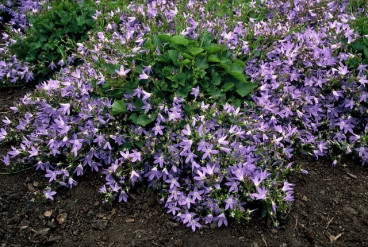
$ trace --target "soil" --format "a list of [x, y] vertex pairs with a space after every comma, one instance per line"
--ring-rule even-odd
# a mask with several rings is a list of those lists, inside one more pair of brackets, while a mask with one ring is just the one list
[[[368, 246], [368, 169], [352, 162], [347, 167], [339, 166], [333, 168], [330, 161], [319, 161], [304, 159], [295, 160], [309, 171], [309, 175], [298, 174], [290, 178], [291, 183], [295, 183], [295, 201], [288, 215], [282, 218], [280, 227], [276, 229], [266, 220], [257, 216], [249, 222], [238, 223], [229, 221], [229, 227], [204, 227], [194, 232], [190, 229], [172, 220], [171, 216], [166, 213], [164, 207], [158, 203], [158, 198], [143, 186], [136, 188], [131, 194], [128, 202], [109, 206], [101, 204], [103, 197], [96, 191], [105, 182], [100, 174], [90, 174], [79, 181], [79, 185], [71, 190], [59, 191], [53, 202], [42, 203], [32, 201], [32, 192], [40, 190], [48, 183], [41, 173], [30, 170], [12, 175], [0, 175], [0, 246], [169, 246], [249, 246], [253, 247], [268, 246], [355, 246]], [[0, 89], [0, 118], [1, 120], [13, 103], [31, 89], [24, 88], [20, 89]], [[0, 154], [5, 152], [5, 147], [0, 147]]]

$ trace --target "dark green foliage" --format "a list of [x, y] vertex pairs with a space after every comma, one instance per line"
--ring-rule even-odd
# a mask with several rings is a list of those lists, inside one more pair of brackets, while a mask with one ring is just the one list
[[51, 75], [52, 71], [48, 67], [53, 60], [56, 64], [62, 58], [65, 62], [67, 57], [76, 51], [76, 43], [84, 41], [87, 37], [87, 32], [94, 27], [95, 24], [92, 15], [96, 12], [92, 1], [88, 1], [60, 0], [52, 1], [51, 9], [43, 12], [30, 18], [31, 27], [26, 30], [26, 38], [22, 39], [18, 38], [17, 42], [9, 49], [22, 60], [36, 65], [35, 75], [40, 80], [44, 79]]
[[365, 10], [366, 0], [351, 0], [349, 7], [350, 7], [352, 11], [357, 9], [361, 9], [362, 11], [358, 17], [350, 23], [351, 26], [361, 37], [357, 39], [352, 43], [351, 42], [350, 47], [353, 53], [358, 54], [358, 58], [350, 59], [348, 62], [349, 67], [354, 68], [358, 67], [359, 63], [368, 64], [368, 18], [367, 13], [364, 13]]
[[[115, 70], [119, 70], [121, 64], [106, 64], [102, 61], [98, 66], [102, 67], [106, 73], [112, 76], [112, 80], [107, 80], [100, 90], [101, 95], [117, 99], [121, 99], [126, 92], [130, 92], [139, 86], [148, 92], [152, 93], [153, 104], [172, 101], [175, 96], [187, 99], [190, 95], [193, 88], [199, 86], [202, 94], [208, 101], [223, 103], [228, 102], [236, 106], [240, 106], [245, 101], [247, 97], [257, 86], [253, 83], [249, 82], [243, 71], [245, 65], [242, 61], [232, 58], [231, 51], [225, 46], [214, 43], [213, 37], [209, 33], [205, 33], [197, 40], [191, 40], [179, 35], [172, 36], [163, 34], [150, 38], [146, 41], [143, 48], [147, 51], [130, 58], [126, 58], [127, 65], [124, 66], [131, 69], [127, 76], [122, 78], [116, 74]], [[152, 118], [145, 118], [142, 110], [138, 110], [137, 114], [132, 114], [130, 118], [135, 124], [142, 125], [146, 125], [150, 123]], [[125, 106], [122, 101], [115, 101], [113, 108], [113, 112], [117, 114], [125, 112]], [[138, 78], [146, 66], [151, 66], [151, 72], [148, 79], [143, 80]], [[141, 109], [142, 103], [136, 102], [136, 109]]]

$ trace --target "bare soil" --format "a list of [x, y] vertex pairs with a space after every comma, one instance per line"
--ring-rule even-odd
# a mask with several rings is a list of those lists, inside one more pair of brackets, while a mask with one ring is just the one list
[[[158, 198], [143, 185], [136, 188], [131, 194], [128, 203], [122, 203], [109, 206], [102, 204], [102, 195], [96, 191], [105, 182], [99, 173], [89, 174], [80, 181], [78, 186], [71, 190], [59, 191], [53, 202], [41, 203], [32, 201], [32, 192], [40, 190], [48, 183], [41, 173], [30, 170], [12, 175], [0, 175], [0, 246], [169, 246], [249, 246], [253, 247], [270, 246], [342, 246], [347, 247], [368, 246], [368, 169], [352, 162], [346, 167], [339, 166], [334, 169], [329, 161], [319, 161], [298, 158], [295, 162], [300, 163], [309, 171], [309, 175], [298, 174], [290, 178], [291, 183], [295, 183], [295, 202], [289, 214], [281, 219], [281, 226], [276, 229], [266, 220], [256, 215], [252, 221], [240, 223], [229, 222], [229, 226], [221, 228], [206, 226], [196, 232], [172, 220], [171, 216], [166, 213], [164, 207], [158, 203]], [[5, 116], [15, 101], [31, 89], [22, 87], [21, 89], [0, 89], [0, 120]], [[6, 151], [4, 146], [0, 146], [0, 155]], [[0, 166], [2, 172], [4, 167]]]

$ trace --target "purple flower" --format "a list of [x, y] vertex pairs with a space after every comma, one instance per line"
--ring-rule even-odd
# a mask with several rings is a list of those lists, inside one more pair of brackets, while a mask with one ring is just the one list
[[139, 76], [140, 81], [141, 80], [145, 80], [149, 78], [149, 77], [143, 70], [142, 72]]
[[192, 88], [192, 90], [190, 94], [191, 95], [193, 95], [196, 99], [199, 94], [199, 86], [195, 87], [197, 88]]
[[119, 196], [118, 200], [120, 203], [123, 199], [124, 202], [127, 202], [128, 198], [128, 196], [126, 192], [125, 191], [121, 191], [120, 195]]
[[153, 168], [143, 176], [148, 177], [149, 180], [151, 181], [156, 177], [158, 180], [161, 176], [161, 172], [160, 172], [157, 167], [153, 167]]
[[217, 154], [220, 152], [217, 150], [212, 150], [213, 146], [211, 143], [210, 145], [206, 145], [208, 146], [206, 147], [204, 155], [202, 157], [203, 160], [208, 157], [211, 158], [212, 153], [213, 154]]
[[129, 156], [132, 160], [132, 162], [141, 161], [141, 153], [136, 151], [137, 150], [133, 150], [133, 151]]
[[122, 77], [124, 77], [129, 73], [130, 69], [124, 70], [124, 65], [120, 65], [120, 70], [115, 70], [116, 73]]
[[184, 131], [183, 129], [182, 132], [183, 134], [189, 136], [191, 135], [191, 132], [189, 124], [188, 123], [185, 127]]
[[38, 155], [39, 149], [39, 147], [37, 147], [37, 148], [32, 146], [31, 149], [32, 150], [27, 152], [31, 155], [28, 157], [33, 157]]
[[51, 190], [52, 189], [49, 189], [44, 191], [45, 198], [50, 200], [54, 200], [53, 196], [57, 193], [56, 192]]
[[2, 160], [5, 165], [9, 165], [10, 163], [10, 159], [9, 155], [5, 155], [7, 156], [4, 156]]
[[282, 191], [286, 192], [289, 191], [293, 190], [293, 188], [294, 184], [289, 183], [285, 181], [283, 186]]
[[225, 210], [230, 209], [228, 208], [233, 209], [234, 209], [234, 208], [237, 203], [237, 202], [233, 197], [233, 196], [228, 197], [230, 198], [225, 199], [225, 204], [226, 202], [225, 209]]
[[266, 199], [266, 195], [267, 189], [266, 191], [265, 187], [259, 188], [261, 187], [258, 187], [256, 188], [258, 193], [253, 193], [249, 196], [254, 200], [254, 199], [257, 200], [262, 200]]
[[218, 220], [218, 227], [220, 227], [224, 224], [226, 226], [228, 226], [228, 223], [225, 215], [223, 214], [225, 213], [221, 213], [220, 215], [215, 218]]
[[82, 176], [83, 174], [83, 167], [80, 163], [75, 169], [75, 171], [73, 172], [77, 173], [77, 176]]
[[197, 229], [195, 228], [199, 228], [202, 226], [198, 223], [199, 219], [200, 218], [195, 218], [197, 219], [192, 219], [188, 222], [186, 226], [189, 227], [191, 227], [193, 231], [193, 232]]

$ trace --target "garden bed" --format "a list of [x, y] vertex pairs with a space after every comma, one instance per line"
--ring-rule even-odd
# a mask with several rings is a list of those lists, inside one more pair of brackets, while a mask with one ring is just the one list
[[88, 246], [209, 246], [363, 246], [368, 245], [366, 231], [368, 220], [367, 194], [368, 172], [364, 165], [368, 163], [368, 14], [363, 0], [315, 1], [221, 1], [211, 0], [163, 1], [159, 0], [113, 1], [45, 1], [8, 1], [0, 4], [0, 20], [5, 28], [0, 37], [0, 214], [1, 218], [0, 243], [4, 246]]
[[[0, 243], [4, 246], [153, 246], [282, 246], [337, 246], [352, 247], [368, 245], [368, 236], [365, 230], [368, 226], [368, 170], [351, 162], [346, 168], [341, 166], [331, 167], [328, 162], [298, 159], [295, 161], [308, 170], [309, 175], [299, 174], [290, 178], [291, 182], [295, 184], [295, 202], [289, 213], [282, 220], [279, 228], [274, 228], [271, 223], [257, 215], [252, 221], [240, 223], [230, 222], [229, 227], [221, 228], [206, 226], [194, 232], [189, 228], [174, 221], [159, 202], [155, 194], [147, 191], [147, 187], [141, 186], [131, 192], [129, 202], [110, 206], [102, 205], [103, 195], [95, 192], [105, 183], [102, 174], [94, 173], [82, 178], [75, 189], [60, 191], [54, 201], [46, 203], [32, 202], [33, 192], [47, 185], [47, 180], [42, 175], [31, 170], [12, 175], [0, 175], [0, 226]], [[3, 111], [14, 103], [15, 99], [23, 96], [30, 89], [24, 88], [19, 90], [9, 89], [0, 91], [0, 102], [4, 108], [0, 116], [4, 116]], [[5, 148], [1, 147], [0, 154], [6, 152]]]

